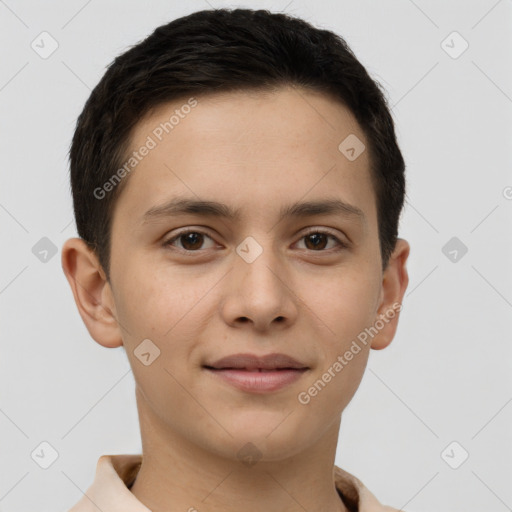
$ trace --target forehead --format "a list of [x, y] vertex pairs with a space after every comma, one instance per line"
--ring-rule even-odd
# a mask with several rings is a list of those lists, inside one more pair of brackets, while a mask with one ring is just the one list
[[[134, 165], [115, 209], [114, 219], [120, 210], [134, 222], [141, 219], [147, 210], [180, 195], [222, 202], [250, 215], [282, 211], [282, 205], [326, 195], [338, 197], [348, 203], [357, 205], [370, 216], [374, 213], [374, 200], [369, 171], [369, 157], [365, 135], [349, 109], [328, 96], [296, 88], [288, 87], [271, 92], [249, 91], [213, 94], [205, 96], [189, 97], [160, 105], [148, 113], [133, 129], [126, 161], [131, 157]], [[345, 141], [358, 144], [355, 151], [362, 152], [354, 159], [347, 158]]]

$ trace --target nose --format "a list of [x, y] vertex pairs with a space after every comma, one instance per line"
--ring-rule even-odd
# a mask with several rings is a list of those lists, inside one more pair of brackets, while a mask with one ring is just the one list
[[233, 267], [226, 277], [224, 298], [221, 305], [222, 316], [227, 324], [234, 327], [241, 327], [246, 325], [254, 330], [262, 332], [277, 328], [287, 328], [295, 322], [298, 316], [297, 297], [293, 290], [293, 283], [290, 273], [286, 268], [286, 264], [273, 254], [271, 249], [264, 249], [254, 261], [250, 259], [244, 259], [242, 252], [234, 255]]

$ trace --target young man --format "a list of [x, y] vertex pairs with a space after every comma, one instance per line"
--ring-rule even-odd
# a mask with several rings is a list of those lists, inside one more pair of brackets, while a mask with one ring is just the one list
[[388, 511], [357, 478], [334, 465], [342, 413], [359, 386], [371, 349], [383, 349], [393, 340], [408, 279], [406, 264], [410, 245], [396, 235], [405, 192], [404, 165], [384, 96], [341, 38], [294, 18], [265, 11], [219, 9], [194, 13], [157, 28], [152, 35], [116, 59], [94, 90], [80, 115], [70, 151], [71, 183], [79, 238], [68, 239], [62, 250], [62, 264], [83, 321], [92, 337], [104, 347], [124, 346], [134, 374], [143, 450], [142, 455], [105, 455], [99, 459], [94, 482], [71, 511], [231, 512]]

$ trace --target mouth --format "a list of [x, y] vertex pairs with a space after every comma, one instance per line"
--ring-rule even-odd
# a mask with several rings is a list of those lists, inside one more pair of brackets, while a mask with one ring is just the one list
[[310, 368], [285, 354], [271, 354], [264, 356], [258, 356], [250, 354], [236, 354], [221, 359], [213, 363], [203, 365], [204, 369], [229, 384], [243, 391], [257, 393], [277, 391], [297, 381]]
[[306, 370], [307, 368], [300, 369], [294, 368], [274, 368], [270, 369], [258, 368], [247, 368], [227, 367], [217, 368], [205, 365], [204, 368], [217, 371], [232, 370], [251, 372], [274, 372], [290, 370], [295, 370], [299, 371], [302, 370]]
[[308, 366], [292, 357], [281, 353], [273, 353], [260, 356], [248, 353], [241, 353], [227, 356], [211, 363], [208, 363], [203, 366], [213, 369], [239, 369], [252, 371], [257, 370], [268, 370], [272, 371], [284, 369], [308, 369]]

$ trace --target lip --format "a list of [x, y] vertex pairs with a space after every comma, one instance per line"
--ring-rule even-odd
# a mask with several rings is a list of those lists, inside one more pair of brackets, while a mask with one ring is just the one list
[[217, 369], [235, 369], [256, 370], [261, 369], [265, 370], [288, 369], [308, 369], [307, 365], [300, 362], [288, 355], [280, 353], [273, 353], [261, 356], [248, 353], [240, 353], [224, 357], [212, 363], [209, 363], [205, 366]]
[[262, 356], [258, 356], [251, 354], [236, 354], [222, 358], [209, 365], [204, 365], [205, 369], [230, 384], [246, 392], [261, 393], [277, 391], [297, 381], [309, 368], [304, 364], [285, 354], [274, 353]]
[[262, 393], [277, 391], [291, 384], [299, 379], [307, 369], [258, 370], [252, 371], [240, 369], [212, 369], [206, 368], [207, 371], [219, 377], [230, 384], [245, 392]]

